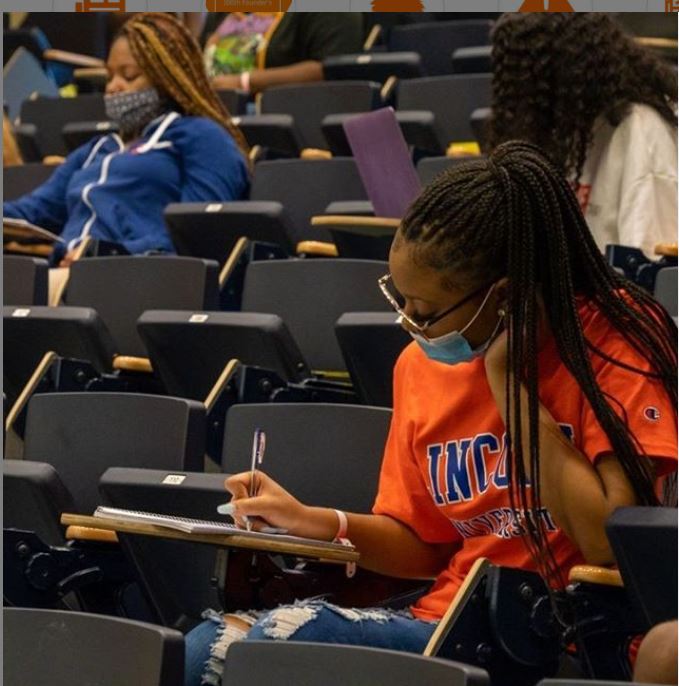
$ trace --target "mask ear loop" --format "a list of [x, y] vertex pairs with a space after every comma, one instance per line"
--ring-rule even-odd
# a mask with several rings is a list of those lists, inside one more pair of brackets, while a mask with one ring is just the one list
[[480, 315], [494, 289], [497, 284], [493, 284], [490, 288], [479, 308], [474, 316], [468, 323], [464, 328], [458, 331], [459, 334], [463, 334], [473, 324]]

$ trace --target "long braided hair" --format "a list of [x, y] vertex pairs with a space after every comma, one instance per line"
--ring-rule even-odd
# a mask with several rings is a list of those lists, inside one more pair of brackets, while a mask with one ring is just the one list
[[185, 26], [171, 14], [150, 12], [137, 14], [127, 21], [116, 36], [127, 38], [134, 58], [153, 85], [163, 94], [171, 99], [184, 114], [207, 117], [219, 124], [232, 136], [247, 159], [248, 145], [242, 133], [234, 124], [228, 111], [210, 84], [206, 73], [198, 44]]
[[[646, 292], [608, 266], [593, 239], [568, 181], [534, 144], [512, 140], [497, 147], [486, 160], [471, 161], [445, 171], [435, 179], [409, 209], [397, 237], [414, 248], [417, 260], [472, 288], [508, 277], [507, 366], [506, 404], [507, 468], [512, 509], [525, 512], [524, 538], [543, 576], [563, 582], [550, 548], [541, 515], [540, 480], [538, 341], [540, 296], [562, 362], [578, 384], [632, 486], [640, 505], [658, 505], [653, 476], [647, 460], [639, 458], [644, 453], [621, 415], [625, 413], [598, 385], [590, 356], [599, 356], [607, 361], [660, 382], [677, 412], [677, 327], [664, 309]], [[597, 308], [635, 351], [647, 361], [651, 371], [635, 369], [606, 355], [585, 337], [578, 311], [583, 298]], [[522, 383], [528, 394], [528, 440], [524, 442], [520, 393]], [[524, 462], [525, 445], [529, 451], [528, 470]]]
[[492, 84], [492, 113], [488, 128], [489, 147], [513, 139], [527, 140], [541, 147], [567, 176], [579, 182], [597, 119], [605, 120], [614, 127], [621, 123], [633, 103], [645, 104], [655, 109], [664, 120], [676, 126], [677, 76], [673, 69], [647, 48], [637, 44], [609, 15], [602, 13], [508, 13], [499, 18], [492, 32], [493, 79]]

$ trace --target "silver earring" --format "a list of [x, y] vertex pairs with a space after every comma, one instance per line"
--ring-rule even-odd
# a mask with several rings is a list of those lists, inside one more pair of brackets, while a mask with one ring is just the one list
[[506, 316], [506, 311], [503, 309], [499, 309], [498, 311], [498, 315], [503, 318]]

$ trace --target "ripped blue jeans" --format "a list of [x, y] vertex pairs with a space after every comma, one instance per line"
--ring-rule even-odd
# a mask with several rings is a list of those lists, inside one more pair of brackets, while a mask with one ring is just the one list
[[422, 653], [436, 627], [436, 623], [415, 619], [409, 610], [395, 611], [381, 608], [365, 609], [354, 609], [342, 608], [320, 600], [304, 600], [263, 613], [233, 613], [252, 627], [246, 634], [225, 625], [222, 615], [208, 610], [204, 615], [206, 620], [186, 635], [185, 686], [198, 686], [202, 684], [217, 686], [221, 684], [223, 662], [229, 644], [235, 640], [290, 640], [365, 646], [391, 649], [408, 652]]

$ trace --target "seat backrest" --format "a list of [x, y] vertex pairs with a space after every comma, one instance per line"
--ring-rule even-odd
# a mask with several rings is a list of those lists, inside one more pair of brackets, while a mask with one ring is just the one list
[[417, 164], [417, 172], [423, 187], [428, 185], [440, 174], [446, 170], [459, 165], [470, 161], [469, 158], [460, 157], [460, 158], [441, 156], [439, 157], [423, 157]]
[[389, 51], [414, 51], [419, 53], [422, 57], [424, 69], [427, 74], [433, 76], [453, 73], [451, 55], [457, 48], [484, 45], [489, 44], [492, 22], [488, 20], [454, 20], [452, 21], [422, 23], [393, 27], [389, 37]]
[[4, 306], [3, 310], [4, 344], [4, 364], [3, 371], [4, 387], [10, 404], [14, 402], [45, 353], [52, 351], [63, 357], [89, 361], [99, 373], [111, 371], [113, 357], [116, 347], [110, 333], [96, 312], [90, 308], [33, 306], [29, 307]]
[[343, 314], [338, 320], [335, 326], [336, 336], [355, 389], [362, 403], [389, 408], [393, 405], [393, 368], [399, 356], [408, 343], [412, 342], [412, 338], [397, 322], [396, 312], [378, 313], [353, 312]]
[[678, 280], [678, 267], [666, 267], [658, 271], [656, 278], [654, 293], [655, 298], [659, 301], [671, 316], [675, 317], [679, 314], [678, 309], [678, 294], [677, 290]]
[[169, 256], [118, 256], [84, 259], [72, 264], [65, 299], [65, 305], [94, 308], [110, 330], [117, 347], [116, 352], [127, 355], [145, 356], [146, 352], [136, 330], [136, 321], [146, 309], [218, 310], [218, 263], [196, 258]]
[[70, 98], [52, 97], [41, 97], [31, 100], [27, 100], [22, 103], [20, 116], [22, 122], [35, 124], [37, 128], [38, 147], [43, 155], [66, 155], [69, 151], [62, 134], [63, 127], [70, 123], [104, 121], [108, 119], [105, 109], [103, 95], [98, 93], [82, 95]]
[[[139, 579], [161, 624], [186, 631], [201, 622], [201, 615], [206, 608], [219, 608], [222, 602], [217, 589], [211, 582], [215, 572], [216, 547], [197, 545], [183, 541], [119, 534], [119, 540], [136, 567]], [[216, 508], [230, 498], [224, 486], [224, 475], [220, 473], [203, 473], [114, 467], [106, 470], [101, 479], [99, 489], [103, 503], [114, 507], [208, 520], [222, 520]]]
[[245, 364], [272, 370], [286, 380], [296, 381], [309, 377], [309, 372], [302, 355], [284, 323], [278, 315], [235, 312], [215, 312], [147, 311], [139, 319], [137, 328], [148, 352], [153, 367], [169, 394], [204, 401], [227, 363], [234, 358]]
[[191, 400], [163, 396], [117, 393], [73, 393], [34, 394], [28, 405], [24, 449], [24, 459], [51, 463], [73, 496], [78, 513], [91, 514], [99, 503], [97, 487], [100, 476], [110, 466], [202, 471], [205, 448], [205, 410], [202, 404]]
[[3, 255], [3, 304], [22, 305], [38, 305], [43, 306], [47, 305], [48, 265], [47, 261], [43, 259], [21, 256]]
[[179, 686], [183, 683], [184, 661], [184, 640], [179, 632], [162, 627], [126, 619], [87, 613], [19, 608], [3, 608], [3, 624], [5, 628], [3, 682], [8, 686], [18, 686], [25, 683], [70, 686], [74, 684], [96, 684], [100, 686], [117, 686], [124, 683], [139, 686]]
[[3, 199], [6, 201], [16, 200], [26, 194], [30, 193], [50, 178], [57, 167], [40, 163], [27, 163], [29, 164], [15, 165], [4, 167], [3, 172]]
[[475, 139], [470, 123], [470, 116], [475, 109], [490, 106], [491, 94], [491, 74], [460, 74], [462, 75], [443, 76], [401, 81], [398, 88], [398, 110], [422, 110], [431, 111], [435, 117], [435, 128], [442, 144], [446, 145], [452, 142], [471, 141]]
[[241, 404], [232, 406], [227, 414], [222, 464], [223, 472], [234, 473], [249, 470], [252, 439], [255, 428], [260, 428], [266, 432], [266, 453], [262, 469], [305, 504], [340, 508], [358, 512], [369, 512], [375, 497], [380, 466], [391, 417], [390, 409], [355, 405], [322, 403], [272, 403], [268, 404]]
[[321, 128], [321, 123], [325, 115], [339, 113], [352, 113], [368, 111], [376, 108], [380, 101], [380, 85], [369, 81], [340, 81], [284, 86], [268, 89], [262, 93], [260, 108], [262, 114], [289, 114], [293, 117], [297, 133], [302, 146], [325, 149], [327, 144]]
[[677, 596], [677, 509], [668, 507], [625, 507], [616, 509], [606, 523], [606, 532], [631, 601], [648, 628], [656, 624], [676, 618]]
[[344, 259], [252, 261], [247, 268], [243, 290], [242, 311], [277, 314], [285, 323], [311, 369], [318, 370], [344, 370], [344, 364], [334, 333], [335, 322], [344, 313], [350, 311], [388, 311], [390, 307], [377, 286], [377, 279], [389, 270], [387, 263], [378, 261]]
[[285, 160], [263, 161], [257, 164], [254, 170], [250, 196], [251, 200], [280, 202], [284, 207], [291, 221], [293, 238], [295, 242], [303, 240], [330, 240], [329, 234], [325, 231], [310, 226], [311, 216], [322, 214], [330, 202], [344, 200], [366, 200], [367, 196], [353, 158], [334, 158], [329, 160]]
[[19, 116], [21, 104], [35, 93], [46, 96], [58, 96], [58, 90], [56, 84], [47, 75], [38, 59], [23, 47], [19, 47], [3, 67], [3, 101], [7, 107], [9, 119], [13, 121]]
[[359, 646], [347, 646], [285, 641], [247, 641], [233, 643], [229, 648], [222, 684], [246, 683], [250, 686], [268, 686], [274, 678], [284, 683], [294, 683], [300, 686], [374, 686], [378, 684], [388, 684], [392, 686], [409, 686], [413, 684], [445, 684], [449, 686], [488, 686], [490, 682], [487, 672], [479, 668], [461, 663], [404, 652]]
[[3, 527], [22, 529], [35, 532], [48, 545], [62, 545], [64, 541], [63, 529], [59, 520], [62, 513], [73, 511], [73, 498], [62, 482], [54, 468], [49, 464], [25, 460], [6, 459], [3, 464]]

